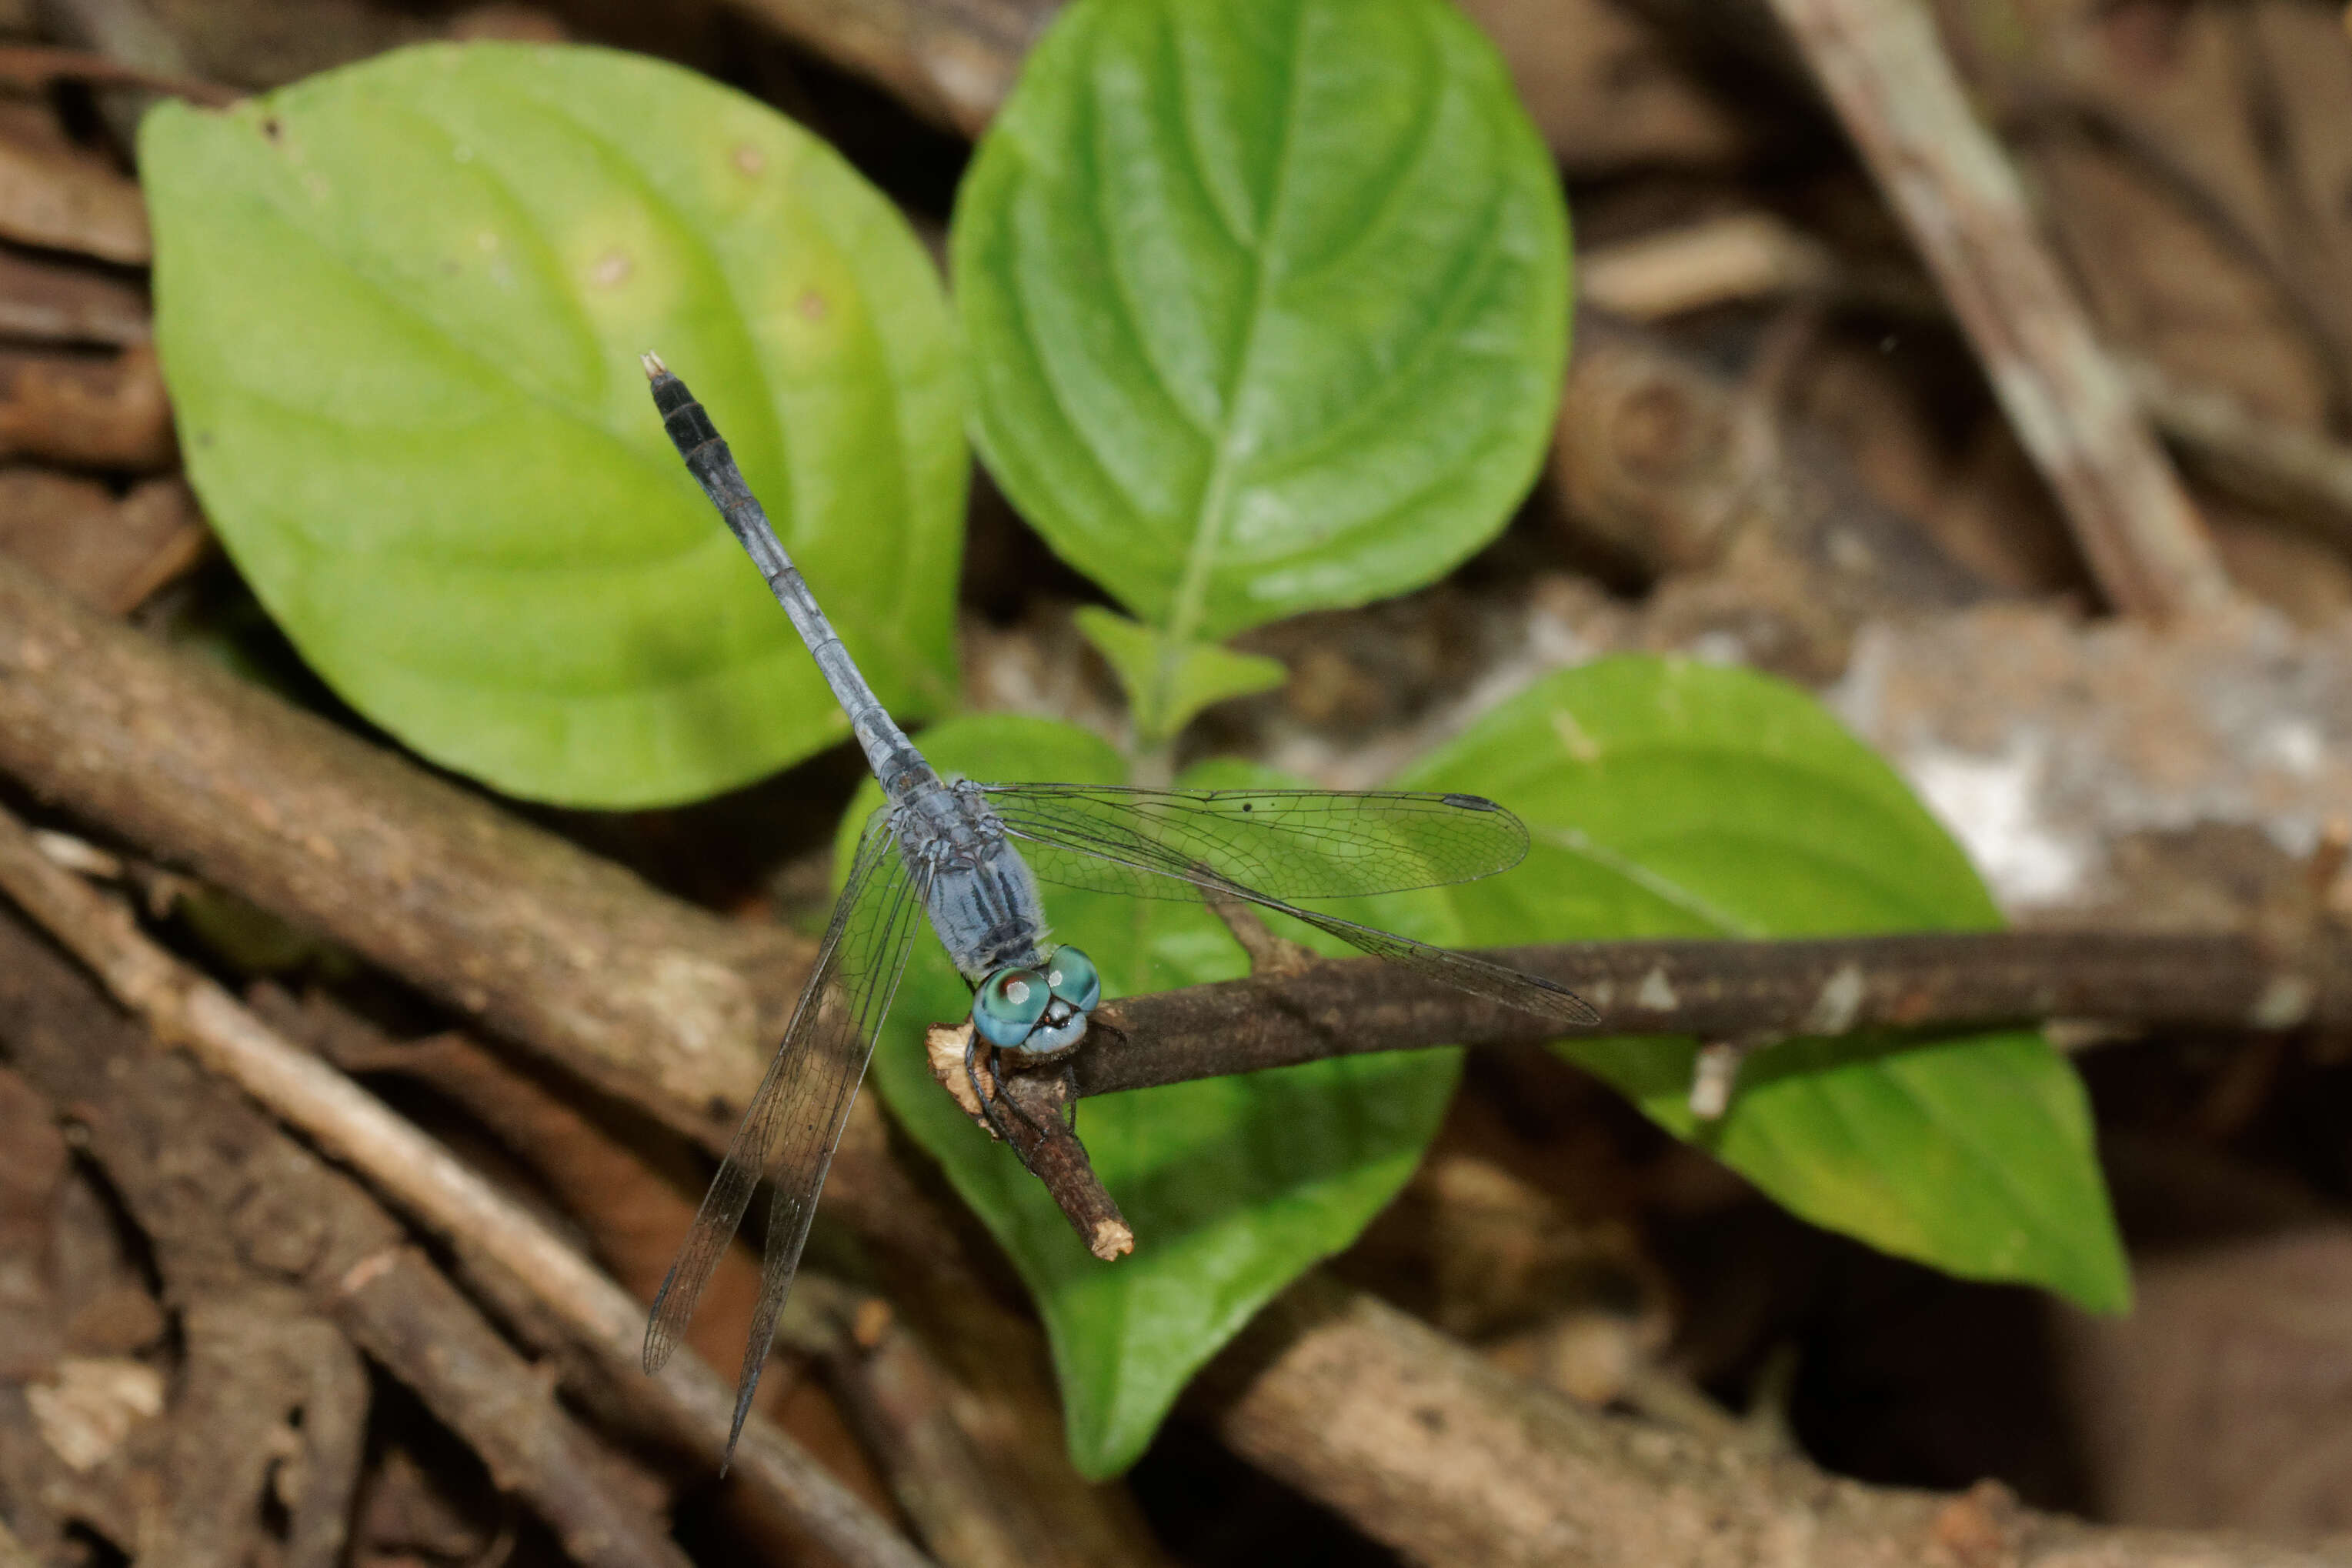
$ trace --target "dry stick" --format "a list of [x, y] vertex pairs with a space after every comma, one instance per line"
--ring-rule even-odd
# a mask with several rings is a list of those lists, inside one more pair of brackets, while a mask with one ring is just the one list
[[[1747, 942], [1691, 940], [1557, 944], [1496, 951], [1491, 956], [1576, 989], [1602, 1014], [1594, 1033], [1749, 1038], [1887, 1029], [1950, 1031], [2060, 1018], [2248, 1030], [2352, 1026], [2352, 936], [2316, 921], [2304, 942], [2277, 943], [2243, 933], [1968, 932]], [[1366, 1052], [1414, 1048], [1440, 1041], [1479, 1046], [1531, 1043], [1558, 1034], [1541, 1021], [1376, 960], [1326, 962], [1296, 974], [1253, 977], [1110, 1002], [1096, 1013], [1094, 1031], [1105, 1045], [1080, 1052], [1074, 1075], [1079, 1095], [1101, 1094]], [[1121, 1049], [1122, 1036], [1150, 1048]]]
[[1398, 1309], [1312, 1275], [1271, 1305], [1207, 1371], [1189, 1398], [1236, 1453], [1343, 1513], [1360, 1528], [1419, 1563], [1534, 1568], [1571, 1562], [1588, 1568], [1741, 1568], [1801, 1562], [1810, 1568], [1887, 1568], [1915, 1563], [2000, 1564], [2002, 1568], [2314, 1568], [2345, 1562], [2346, 1541], [2302, 1549], [2216, 1534], [2103, 1528], [2016, 1508], [1997, 1487], [1948, 1498], [1831, 1478], [1806, 1462], [1601, 1414], [1507, 1373]]
[[2159, 619], [2205, 611], [2229, 599], [2229, 583], [2176, 474], [2095, 341], [2084, 315], [2036, 230], [2015, 174], [1997, 142], [1972, 115], [1922, 0], [1771, 0], [1842, 120], [1947, 294], [2022, 444], [2047, 478], [2101, 586], [2118, 610]]
[[[0, 1024], [16, 1068], [83, 1124], [90, 1150], [163, 1258], [165, 1273], [191, 1319], [205, 1311], [206, 1288], [231, 1288], [215, 1300], [214, 1330], [241, 1306], [268, 1314], [278, 1278], [402, 1381], [488, 1464], [495, 1480], [541, 1513], [583, 1568], [685, 1568], [660, 1524], [610, 1489], [616, 1468], [603, 1448], [557, 1405], [551, 1386], [444, 1278], [403, 1245], [399, 1225], [351, 1180], [329, 1169], [232, 1089], [179, 1055], [159, 1053], [148, 1030], [122, 1017], [82, 971], [51, 949], [31, 924], [0, 910]], [[249, 1442], [206, 1466], [175, 1462], [175, 1487], [226, 1482], [242, 1468], [247, 1488], [259, 1480]], [[315, 1514], [331, 1504], [307, 1488], [294, 1500], [290, 1552], [324, 1532]], [[207, 1560], [201, 1531], [156, 1552], [156, 1561]], [[300, 1396], [305, 1405], [336, 1400], [332, 1374]], [[191, 1353], [199, 1363], [211, 1329], [190, 1321]], [[204, 1372], [197, 1365], [183, 1398], [203, 1398]], [[336, 1415], [315, 1409], [304, 1427], [330, 1428]], [[182, 1430], [184, 1443], [197, 1445], [221, 1432]], [[280, 1321], [305, 1321], [291, 1302], [276, 1310]], [[356, 1470], [358, 1433], [345, 1435]], [[201, 1524], [188, 1510], [177, 1523]]]
[[2206, 479], [2264, 508], [2284, 510], [2315, 525], [2340, 548], [2352, 548], [2352, 447], [2331, 441], [2320, 434], [2263, 416], [2226, 391], [2183, 383], [2148, 361], [2123, 361], [2122, 369], [2148, 416]]
[[[1940, 300], [1920, 289], [1843, 271], [1825, 247], [1769, 214], [1741, 213], [1582, 252], [1578, 260], [1580, 304], [1646, 324], [1727, 301], [1810, 294], [1943, 316]], [[2220, 387], [2185, 382], [2151, 362], [2118, 355], [2115, 364], [2156, 430], [2204, 478], [2230, 493], [2313, 525], [2339, 545], [2352, 548], [2352, 448], [2315, 432], [2265, 416]]]
[[[643, 1329], [642, 1308], [547, 1227], [339, 1072], [277, 1035], [216, 984], [175, 961], [140, 932], [127, 911], [44, 858], [22, 823], [0, 811], [0, 887], [94, 972], [118, 1000], [148, 1018], [161, 1038], [184, 1046], [208, 1068], [230, 1079], [436, 1230], [498, 1260], [614, 1375], [628, 1376], [636, 1362]], [[756, 1417], [746, 1427], [735, 1465], [748, 1479], [770, 1490], [830, 1552], [859, 1568], [917, 1568], [925, 1559], [776, 1429]], [[674, 1423], [714, 1465], [725, 1447], [733, 1394], [705, 1364], [690, 1355], [678, 1357], [654, 1385], [663, 1391]]]
[[236, 102], [245, 95], [227, 86], [183, 74], [148, 70], [94, 51], [45, 47], [18, 46], [0, 47], [0, 79], [33, 86], [46, 86], [54, 81], [79, 81], [97, 86], [129, 86], [217, 108]]
[[1072, 1079], [1059, 1063], [1020, 1070], [1000, 1071], [1003, 1058], [984, 1048], [975, 1073], [967, 1073], [965, 1055], [974, 1028], [968, 1019], [960, 1025], [933, 1024], [926, 1032], [926, 1053], [933, 1076], [975, 1123], [1008, 1143], [1049, 1193], [1094, 1257], [1108, 1263], [1134, 1250], [1135, 1235], [1093, 1169], [1087, 1152], [1066, 1119], [1072, 1099]]
[[882, 84], [908, 107], [931, 121], [976, 136], [1008, 93], [1028, 48], [1059, 8], [1063, 0], [734, 0], [738, 9], [755, 15], [840, 66]]
[[702, 1136], [745, 1102], [806, 970], [806, 944], [779, 929], [735, 924], [660, 894], [637, 878], [252, 685], [73, 604], [47, 583], [0, 557], [0, 770], [92, 822], [349, 947], [490, 1027]]

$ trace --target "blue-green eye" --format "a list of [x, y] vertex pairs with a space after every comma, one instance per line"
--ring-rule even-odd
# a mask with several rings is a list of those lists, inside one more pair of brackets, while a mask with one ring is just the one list
[[1089, 1012], [1098, 1004], [1101, 994], [1100, 978], [1094, 963], [1079, 948], [1066, 945], [1055, 950], [1044, 965], [1045, 977], [1053, 995], [1082, 1013]]
[[977, 1033], [992, 1046], [1007, 1048], [1019, 1047], [1043, 1015], [1052, 994], [1047, 978], [1033, 970], [1006, 967], [991, 974], [976, 991], [971, 1014]]

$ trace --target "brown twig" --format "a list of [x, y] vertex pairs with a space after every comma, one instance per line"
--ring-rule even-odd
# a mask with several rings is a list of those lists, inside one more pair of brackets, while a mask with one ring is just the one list
[[877, 81], [919, 115], [972, 136], [983, 129], [1011, 88], [1029, 47], [1060, 7], [1061, 0], [735, 0], [736, 5], [850, 70]]
[[[1823, 248], [1775, 216], [1750, 212], [1591, 251], [1579, 258], [1579, 294], [1584, 306], [1644, 323], [1730, 301], [1819, 293], [1836, 300], [1942, 312], [1940, 301], [1922, 292], [1915, 299], [1843, 272]], [[2116, 366], [2150, 422], [2203, 479], [2242, 498], [2312, 525], [2339, 544], [2352, 549], [2352, 449], [2315, 432], [2266, 417], [2220, 388], [2183, 382], [2149, 360], [2118, 356]]]
[[[1751, 942], [1695, 940], [1560, 944], [1496, 951], [1493, 957], [1573, 987], [1601, 1013], [1595, 1034], [1693, 1035], [1712, 1038], [1834, 1035], [1861, 1030], [1952, 1031], [2061, 1018], [2256, 1031], [2352, 1026], [2352, 944], [2339, 929], [2321, 926], [2300, 951], [2276, 951], [2256, 935], [2030, 931], [1922, 934]], [[1331, 1056], [1418, 1047], [1439, 1042], [1482, 1046], [1528, 1043], [1556, 1035], [1538, 1020], [1373, 960], [1325, 963], [1297, 976], [1242, 979], [1108, 1003], [1095, 1016], [1098, 1035], [1151, 1042], [1150, 1050], [1081, 1050], [1075, 1069], [1076, 1091], [1085, 1096], [1296, 1064]]]
[[1572, 1562], [1598, 1568], [1739, 1568], [1800, 1560], [1812, 1568], [1888, 1568], [1896, 1563], [2002, 1564], [2002, 1568], [2308, 1568], [2342, 1562], [2348, 1542], [2280, 1546], [2217, 1534], [2102, 1528], [2019, 1508], [1995, 1487], [1954, 1497], [1864, 1486], [1740, 1441], [1714, 1441], [1581, 1407], [1506, 1373], [1399, 1310], [1312, 1275], [1267, 1309], [1206, 1371], [1189, 1400], [1237, 1453], [1330, 1507], [1414, 1563], [1526, 1568]]
[[[142, 934], [124, 910], [45, 859], [20, 822], [0, 813], [0, 888], [85, 963], [117, 998], [148, 1018], [161, 1038], [185, 1046], [203, 1062], [367, 1176], [381, 1191], [429, 1225], [497, 1260], [568, 1329], [573, 1340], [618, 1376], [635, 1364], [643, 1326], [642, 1309], [543, 1225], [332, 1068], [282, 1039], [215, 984], [180, 964]], [[918, 1568], [923, 1558], [780, 1433], [756, 1418], [746, 1426], [735, 1464], [746, 1477], [776, 1495], [830, 1551], [858, 1568]], [[698, 1357], [680, 1356], [650, 1386], [660, 1391], [677, 1429], [715, 1465], [732, 1419], [732, 1394]]]
[[2225, 391], [2180, 382], [2147, 360], [2126, 360], [2120, 363], [2131, 388], [2159, 429], [2207, 480], [2256, 504], [2313, 525], [2340, 548], [2352, 549], [2352, 448], [2308, 430], [2264, 417]]
[[864, 1441], [886, 1469], [895, 1496], [941, 1563], [966, 1568], [1029, 1568], [1055, 1548], [1037, 1528], [1051, 1523], [1006, 1506], [951, 1410], [957, 1394], [921, 1342], [883, 1300], [803, 1270], [779, 1325], [779, 1342], [815, 1359]]
[[805, 943], [779, 929], [735, 924], [659, 894], [637, 879], [247, 682], [74, 605], [21, 567], [0, 558], [0, 768], [45, 797], [341, 944], [434, 993], [466, 1015], [701, 1133], [744, 1104], [805, 970]]
[[973, 1034], [970, 1020], [957, 1025], [933, 1024], [926, 1033], [926, 1055], [934, 1077], [975, 1123], [1008, 1142], [1032, 1173], [1042, 1183], [1094, 1256], [1107, 1262], [1133, 1251], [1135, 1235], [1092, 1169], [1089, 1158], [1066, 1117], [1073, 1096], [1070, 1078], [1058, 1063], [1016, 1071], [1003, 1071], [997, 1053], [983, 1048], [976, 1064], [977, 1091], [966, 1068], [966, 1052]]
[[[180, 1315], [184, 1357], [167, 1473], [172, 1495], [160, 1524], [160, 1539], [140, 1544], [160, 1558], [195, 1568], [236, 1568], [259, 1550], [263, 1504], [276, 1465], [289, 1459], [300, 1489], [290, 1502], [282, 1560], [289, 1568], [334, 1568], [341, 1562], [363, 1454], [369, 1386], [356, 1353], [339, 1328], [312, 1310], [299, 1290], [273, 1281], [184, 1302]], [[294, 1454], [278, 1447], [289, 1435], [299, 1447]], [[147, 1204], [142, 1219], [161, 1207]]]
[[103, 360], [54, 353], [0, 353], [0, 458], [27, 458], [70, 466], [149, 472], [171, 468], [176, 457], [172, 412], [153, 346], [136, 342], [119, 354]]
[[68, 251], [116, 263], [144, 266], [152, 251], [143, 198], [137, 184], [93, 161], [43, 151], [0, 138], [0, 237], [45, 248]]
[[1771, 0], [1848, 131], [1948, 296], [2022, 444], [2053, 488], [2095, 576], [2118, 610], [2158, 619], [2208, 611], [2230, 598], [2228, 581], [2176, 474], [2093, 338], [2086, 318], [2035, 228], [2015, 174], [1999, 145], [1973, 116], [1921, 0]]
[[182, 74], [147, 70], [93, 51], [18, 45], [0, 48], [0, 79], [37, 87], [59, 80], [79, 81], [100, 86], [127, 86], [217, 108], [236, 102], [244, 95], [225, 86]]
[[[684, 1563], [684, 1559], [645, 1511], [629, 1508], [596, 1444], [553, 1402], [552, 1392], [443, 1277], [401, 1246], [398, 1226], [351, 1182], [327, 1169], [236, 1093], [178, 1057], [162, 1053], [12, 914], [0, 914], [0, 1034], [19, 1069], [79, 1119], [133, 1216], [163, 1252], [165, 1276], [196, 1283], [256, 1275], [282, 1281], [405, 1382], [492, 1465], [495, 1476], [546, 1518], [579, 1561], [611, 1566]], [[106, 962], [117, 982], [170, 961], [125, 948]], [[88, 940], [109, 921], [68, 915], [67, 930]], [[13, 874], [22, 864], [13, 839], [1, 850]]]

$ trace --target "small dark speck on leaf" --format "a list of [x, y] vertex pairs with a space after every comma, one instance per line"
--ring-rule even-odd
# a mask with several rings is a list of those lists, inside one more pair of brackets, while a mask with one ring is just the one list
[[1245, 802], [1242, 806], [1243, 812], [1247, 813], [1254, 810], [1254, 804]]
[[707, 1102], [706, 1111], [712, 1119], [722, 1121], [733, 1116], [733, 1110], [730, 1102], [724, 1095], [713, 1094]]
[[1413, 1420], [1426, 1430], [1434, 1435], [1442, 1435], [1447, 1426], [1446, 1418], [1441, 1410], [1433, 1406], [1422, 1406], [1413, 1411]]
[[269, 116], [263, 119], [260, 125], [261, 132], [265, 138], [273, 142], [279, 141], [282, 135], [282, 124], [277, 117]]

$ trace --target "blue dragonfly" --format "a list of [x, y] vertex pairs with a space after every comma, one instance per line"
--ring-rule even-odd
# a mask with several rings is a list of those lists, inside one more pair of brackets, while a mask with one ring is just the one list
[[846, 879], [791, 1023], [652, 1308], [642, 1359], [649, 1373], [666, 1364], [763, 1178], [770, 1185], [761, 1294], [740, 1377], [729, 1456], [741, 1431], [834, 1151], [924, 917], [973, 992], [965, 1069], [982, 1106], [975, 1058], [984, 1045], [1015, 1067], [1063, 1059], [1081, 1044], [1102, 989], [1095, 964], [1081, 950], [1050, 939], [1039, 884], [1150, 898], [1237, 900], [1284, 914], [1433, 979], [1563, 1025], [1593, 1024], [1599, 1016], [1571, 991], [1514, 969], [1339, 918], [1300, 904], [1481, 879], [1516, 865], [1528, 846], [1525, 825], [1493, 801], [1467, 794], [1236, 789], [1200, 791], [1053, 784], [993, 784], [942, 779], [887, 714], [813, 597], [703, 407], [656, 355], [646, 355], [653, 398], [677, 448], [796, 627], [846, 716], [886, 797], [864, 825]]

